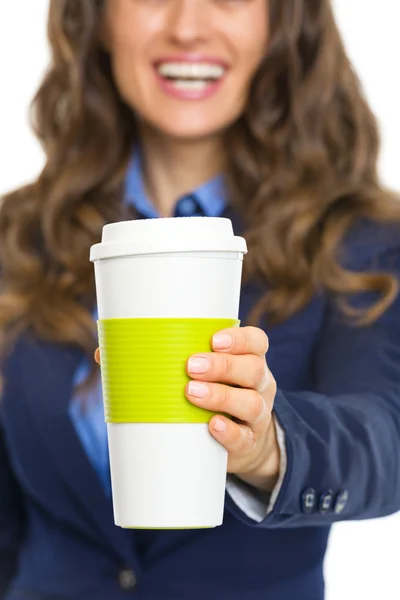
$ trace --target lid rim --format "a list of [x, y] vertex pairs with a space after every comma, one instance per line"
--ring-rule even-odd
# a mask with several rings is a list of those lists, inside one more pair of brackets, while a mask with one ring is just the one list
[[160, 254], [185, 253], [210, 252], [240, 254], [247, 255], [247, 246], [244, 238], [236, 238], [237, 242], [228, 246], [228, 244], [208, 244], [210, 245], [192, 243], [190, 247], [187, 245], [183, 246], [182, 244], [171, 245], [150, 243], [146, 245], [142, 244], [136, 244], [133, 242], [120, 242], [100, 243], [93, 246], [90, 250], [90, 261], [94, 262], [98, 260], [128, 256], [134, 256]]

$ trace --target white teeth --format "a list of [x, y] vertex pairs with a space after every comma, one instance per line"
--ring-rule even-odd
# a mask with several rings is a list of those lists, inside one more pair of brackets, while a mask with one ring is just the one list
[[176, 79], [172, 83], [175, 88], [180, 90], [191, 91], [199, 91], [203, 90], [208, 86], [208, 82], [205, 80], [189, 80]]
[[164, 77], [174, 78], [183, 80], [192, 79], [202, 80], [207, 79], [220, 79], [225, 73], [225, 68], [220, 65], [204, 63], [171, 63], [163, 63], [158, 66], [159, 73]]

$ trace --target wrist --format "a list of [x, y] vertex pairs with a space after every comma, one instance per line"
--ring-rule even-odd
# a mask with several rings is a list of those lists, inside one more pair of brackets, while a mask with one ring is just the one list
[[266, 492], [271, 493], [276, 485], [279, 478], [280, 470], [280, 450], [277, 435], [275, 419], [272, 417], [270, 425], [267, 432], [264, 447], [254, 467], [249, 472], [243, 473], [236, 473], [236, 476], [249, 484]]

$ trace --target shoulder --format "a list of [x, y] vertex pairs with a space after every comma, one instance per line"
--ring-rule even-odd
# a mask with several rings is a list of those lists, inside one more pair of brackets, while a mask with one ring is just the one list
[[353, 270], [368, 270], [375, 265], [387, 262], [393, 264], [400, 272], [400, 223], [390, 224], [391, 223], [384, 224], [364, 219], [360, 220], [351, 227], [343, 239], [339, 251], [339, 260], [344, 267]]

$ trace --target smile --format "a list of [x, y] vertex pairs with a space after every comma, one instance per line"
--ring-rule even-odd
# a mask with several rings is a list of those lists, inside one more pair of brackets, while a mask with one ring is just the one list
[[156, 70], [160, 84], [165, 92], [176, 97], [183, 99], [199, 100], [207, 97], [216, 92], [220, 85], [226, 74], [227, 70], [224, 65], [205, 62], [169, 62], [161, 62], [156, 65]]

